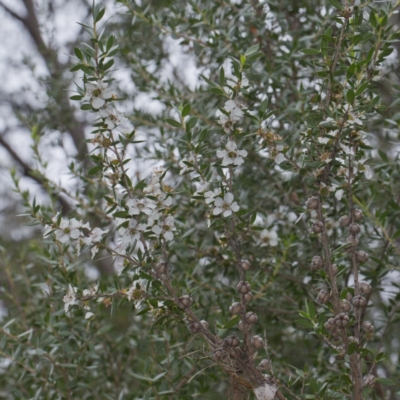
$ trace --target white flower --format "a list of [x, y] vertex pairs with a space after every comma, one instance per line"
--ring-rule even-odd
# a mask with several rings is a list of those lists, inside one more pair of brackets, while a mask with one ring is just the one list
[[233, 124], [240, 121], [244, 114], [240, 106], [235, 100], [230, 100], [225, 103], [225, 109], [229, 114], [229, 116], [225, 115], [219, 109], [217, 112], [217, 116], [219, 119], [219, 124], [223, 127], [225, 132], [233, 131]]
[[369, 180], [370, 179], [373, 177], [373, 172], [372, 168], [368, 165], [364, 165], [364, 172], [365, 178]]
[[226, 145], [226, 150], [219, 150], [217, 151], [217, 155], [219, 158], [223, 158], [222, 163], [222, 165], [226, 166], [231, 165], [241, 165], [244, 161], [245, 160], [241, 157], [246, 157], [247, 155], [247, 151], [245, 150], [237, 150], [237, 144], [233, 141], [228, 141]]
[[149, 225], [153, 225], [151, 229], [158, 237], [162, 235], [166, 241], [170, 241], [175, 237], [172, 231], [176, 229], [174, 225], [174, 217], [168, 215], [166, 218], [162, 218], [158, 213], [149, 218]]
[[54, 232], [57, 240], [62, 243], [67, 243], [71, 239], [76, 240], [82, 236], [81, 228], [91, 229], [89, 223], [83, 224], [83, 221], [79, 221], [74, 218], [70, 220], [64, 218], [61, 220], [59, 228]]
[[141, 239], [141, 235], [146, 229], [147, 225], [145, 224], [138, 224], [138, 222], [134, 219], [130, 219], [127, 228], [123, 227], [119, 228], [118, 231], [121, 237], [121, 241], [122, 245], [124, 248], [136, 240], [140, 240]]
[[273, 246], [273, 247], [278, 245], [278, 236], [276, 231], [274, 230], [269, 230], [265, 229], [260, 232], [260, 243], [261, 247], [268, 246]]
[[110, 99], [113, 95], [112, 90], [108, 88], [108, 84], [105, 83], [99, 80], [96, 84], [90, 82], [86, 83], [86, 91], [85, 96], [81, 99], [84, 101], [88, 101], [92, 104], [93, 108], [98, 109], [102, 107], [106, 103], [106, 99]]
[[143, 279], [139, 279], [139, 280], [133, 282], [132, 284], [127, 291], [126, 294], [129, 301], [133, 300], [134, 303], [137, 308], [141, 305], [146, 296], [146, 288], [148, 281]]
[[209, 187], [208, 183], [204, 182], [195, 182], [196, 190], [194, 194], [193, 192], [193, 196], [198, 196], [205, 192], [209, 189]]
[[98, 289], [98, 285], [96, 284], [93, 285], [88, 288], [83, 290], [83, 295], [84, 297], [88, 296], [92, 296], [97, 293]]
[[286, 158], [284, 154], [282, 153], [278, 153], [275, 158], [276, 165], [277, 163], [278, 165], [282, 163], [282, 162], [286, 160]]
[[220, 189], [216, 189], [213, 191], [208, 191], [205, 193], [204, 194], [206, 204], [210, 204], [210, 203], [214, 202], [214, 198], [220, 195], [221, 194], [221, 190]]
[[90, 319], [93, 315], [94, 317], [94, 313], [90, 312], [87, 312], [85, 315], [85, 319]]
[[107, 128], [111, 130], [117, 128], [123, 133], [130, 133], [133, 129], [133, 128], [128, 119], [122, 114], [112, 107], [106, 105], [106, 107], [100, 109], [99, 112], [100, 116], [105, 119], [104, 122], [107, 126]]
[[152, 200], [145, 198], [141, 198], [143, 199], [131, 199], [127, 201], [127, 205], [129, 209], [129, 213], [132, 215], [138, 215], [142, 212], [147, 215], [151, 215], [153, 211], [156, 207], [156, 204]]
[[[98, 243], [100, 243], [104, 234], [108, 233], [108, 229], [104, 231], [97, 227], [92, 230], [92, 231], [89, 235], [89, 237], [86, 237], [82, 240], [85, 245], [89, 247], [90, 245], [91, 247], [94, 242], [95, 246], [94, 245], [91, 250], [92, 256], [92, 260], [94, 257], [99, 249]], [[79, 256], [81, 244], [78, 240], [77, 247], [77, 252]]]
[[65, 312], [67, 313], [69, 310], [69, 309], [71, 306], [79, 304], [79, 302], [76, 297], [76, 290], [70, 284], [68, 288], [67, 292], [63, 299]]
[[244, 114], [240, 106], [236, 101], [232, 100], [228, 100], [225, 104], [225, 108], [230, 114], [230, 120], [233, 122], [237, 122], [242, 118]]
[[217, 215], [221, 214], [225, 217], [231, 216], [232, 212], [237, 212], [240, 208], [236, 201], [235, 203], [233, 194], [228, 192], [229, 193], [226, 193], [223, 199], [221, 197], [217, 197], [214, 201], [214, 203], [215, 207], [213, 211], [213, 215]]

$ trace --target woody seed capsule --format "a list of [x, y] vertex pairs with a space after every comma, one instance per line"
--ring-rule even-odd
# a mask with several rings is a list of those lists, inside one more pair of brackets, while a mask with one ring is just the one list
[[331, 267], [331, 268], [333, 275], [337, 276], [336, 275], [338, 274], [339, 270], [337, 265], [335, 264], [334, 263]]
[[178, 304], [177, 302], [178, 307], [182, 309], [189, 308], [193, 303], [193, 302], [192, 298], [188, 295], [184, 295], [178, 299]]
[[318, 221], [314, 222], [314, 223], [312, 227], [312, 231], [315, 233], [321, 233], [323, 230], [323, 223], [321, 221]]
[[356, 257], [359, 262], [367, 262], [369, 258], [369, 254], [364, 251], [360, 250], [356, 252]]
[[322, 268], [324, 264], [324, 262], [321, 256], [317, 255], [313, 257], [311, 263], [311, 269], [313, 270], [317, 270]]
[[340, 309], [341, 307], [342, 312], [349, 312], [351, 310], [351, 306], [350, 302], [344, 299], [342, 301], [341, 299], [340, 305]]
[[251, 324], [257, 323], [258, 319], [257, 315], [253, 312], [249, 311], [251, 312], [247, 312], [245, 316], [246, 317], [246, 321]]
[[225, 353], [222, 349], [216, 349], [213, 354], [215, 359], [218, 361], [222, 359], [224, 357]]
[[372, 287], [367, 282], [363, 281], [361, 282], [360, 283], [360, 290], [362, 294], [369, 295], [372, 291]]
[[251, 344], [256, 348], [262, 348], [264, 345], [264, 341], [260, 336], [256, 335], [251, 338]]
[[336, 327], [335, 322], [335, 318], [329, 318], [324, 325], [325, 328], [329, 331], [331, 331], [335, 329]]
[[244, 302], [250, 302], [253, 298], [253, 296], [251, 292], [246, 293], [244, 296], [243, 294], [243, 298]]
[[238, 324], [238, 328], [240, 331], [244, 331], [244, 325], [242, 320], [240, 320]]
[[189, 330], [190, 328], [191, 333], [195, 334], [199, 332], [200, 330], [200, 324], [196, 322], [194, 323], [193, 323], [189, 325]]
[[249, 261], [247, 260], [241, 260], [241, 267], [246, 271], [248, 271], [249, 270], [251, 266]]
[[358, 209], [354, 209], [353, 214], [355, 222], [356, 221], [361, 221], [363, 217], [363, 215], [362, 211]]
[[238, 302], [234, 302], [229, 308], [229, 312], [233, 315], [238, 315], [240, 314], [242, 309], [242, 305]]
[[359, 295], [353, 297], [352, 302], [353, 306], [357, 308], [361, 308], [366, 307], [367, 303], [365, 298], [363, 296]]
[[359, 344], [359, 339], [353, 336], [349, 336], [349, 341], [350, 343], [354, 343]]
[[271, 368], [271, 361], [267, 359], [263, 359], [259, 364], [259, 368], [260, 368], [264, 370], [270, 370]]
[[348, 230], [349, 228], [349, 232], [354, 235], [355, 234], [359, 233], [360, 231], [360, 226], [358, 224], [354, 223], [352, 224], [350, 224]]
[[242, 294], [246, 294], [246, 293], [250, 292], [251, 288], [249, 282], [245, 281], [240, 281], [237, 286], [237, 290]]
[[351, 220], [351, 218], [347, 215], [343, 215], [345, 216], [340, 217], [339, 222], [341, 227], [346, 227], [350, 224]]
[[306, 208], [309, 210], [316, 210], [318, 207], [319, 201], [318, 197], [312, 196], [314, 197], [310, 197], [306, 202]]
[[349, 322], [349, 317], [347, 313], [339, 313], [339, 314], [335, 316], [335, 323], [339, 328], [343, 328], [347, 326]]
[[156, 264], [155, 269], [158, 274], [166, 274], [168, 269], [168, 264], [165, 262], [160, 262]]
[[322, 304], [326, 304], [329, 300], [330, 299], [330, 295], [328, 291], [324, 289], [323, 289], [318, 293], [317, 300], [318, 302]]
[[207, 321], [203, 320], [200, 321], [200, 322], [202, 326], [206, 329], [210, 328], [209, 327], [209, 325]]
[[225, 339], [226, 343], [230, 346], [235, 347], [239, 346], [240, 342], [240, 340], [237, 336], [233, 335]]
[[372, 332], [374, 331], [374, 327], [371, 322], [367, 321], [364, 321], [362, 324], [362, 328], [364, 332]]

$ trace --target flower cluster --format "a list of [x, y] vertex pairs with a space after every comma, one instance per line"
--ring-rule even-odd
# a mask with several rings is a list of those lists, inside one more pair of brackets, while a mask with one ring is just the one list
[[244, 115], [244, 112], [242, 111], [243, 105], [237, 101], [233, 100], [228, 100], [225, 104], [224, 109], [224, 113], [219, 110], [217, 111], [217, 115], [219, 119], [218, 122], [223, 128], [226, 133], [232, 132], [234, 129], [234, 124], [240, 121]]

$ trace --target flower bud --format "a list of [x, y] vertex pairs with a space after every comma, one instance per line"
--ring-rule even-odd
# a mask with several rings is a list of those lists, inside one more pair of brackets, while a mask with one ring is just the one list
[[229, 308], [229, 312], [233, 315], [238, 315], [240, 314], [242, 309], [242, 305], [238, 302], [234, 302]]
[[244, 295], [243, 296], [243, 301], [247, 303], [248, 302], [252, 301], [253, 297], [252, 293], [250, 292], [249, 292]]
[[203, 320], [200, 321], [200, 322], [202, 326], [206, 329], [210, 328], [209, 327], [209, 325], [207, 321]]
[[359, 285], [361, 293], [365, 295], [369, 295], [372, 291], [372, 288], [368, 282], [362, 281]]
[[240, 340], [237, 336], [234, 335], [227, 337], [225, 340], [228, 345], [232, 347], [236, 347], [240, 345]]
[[246, 313], [245, 318], [246, 316], [246, 320], [249, 324], [253, 324], [257, 322], [258, 320], [258, 319], [257, 315], [253, 312], [250, 311]]
[[363, 296], [359, 295], [358, 296], [354, 296], [352, 300], [352, 303], [355, 308], [362, 308], [366, 307], [367, 303], [366, 299]]
[[322, 268], [324, 264], [324, 261], [321, 256], [317, 255], [313, 257], [311, 263], [311, 269], [314, 270], [314, 271]]
[[355, 222], [356, 221], [361, 221], [363, 217], [363, 215], [362, 211], [358, 209], [354, 209], [353, 214]]
[[256, 335], [251, 338], [251, 343], [254, 347], [259, 349], [263, 347], [264, 347], [264, 341], [260, 336]]
[[165, 274], [167, 273], [168, 269], [168, 264], [165, 262], [163, 261], [156, 264], [155, 269], [156, 273], [160, 275]]
[[179, 298], [177, 303], [178, 307], [182, 309], [189, 308], [193, 303], [193, 302], [192, 298], [188, 295], [185, 295]]
[[240, 281], [237, 286], [237, 288], [238, 292], [242, 294], [246, 294], [246, 293], [250, 292], [251, 288], [249, 282], [245, 281]]
[[369, 254], [364, 251], [360, 250], [356, 252], [356, 257], [359, 262], [367, 262], [369, 258]]
[[349, 312], [351, 310], [351, 306], [350, 302], [344, 299], [340, 301], [340, 307], [342, 312]]
[[246, 271], [248, 271], [251, 267], [250, 262], [247, 260], [241, 260], [241, 267]]
[[360, 231], [361, 230], [359, 225], [355, 223], [351, 223], [353, 224], [350, 224], [348, 228], [349, 232], [353, 235], [358, 234]]
[[263, 370], [267, 370], [267, 371], [271, 369], [271, 361], [267, 359], [263, 359], [259, 364], [259, 368]]
[[319, 201], [318, 197], [312, 196], [314, 197], [310, 197], [306, 202], [306, 208], [309, 210], [316, 210], [318, 207]]
[[323, 226], [324, 226], [322, 222], [321, 221], [317, 221], [313, 223], [312, 227], [312, 231], [315, 233], [321, 233], [323, 230]]
[[341, 227], [347, 227], [350, 223], [351, 222], [351, 218], [347, 215], [342, 215], [344, 216], [340, 217], [339, 222]]
[[318, 302], [322, 304], [326, 304], [329, 300], [330, 299], [330, 295], [329, 293], [326, 289], [322, 289], [318, 294], [317, 299]]
[[347, 313], [340, 313], [335, 316], [335, 325], [339, 327], [339, 328], [343, 328], [347, 326], [349, 322], [349, 317]]
[[363, 331], [366, 332], [372, 332], [374, 331], [374, 327], [371, 322], [367, 321], [363, 321], [362, 326]]

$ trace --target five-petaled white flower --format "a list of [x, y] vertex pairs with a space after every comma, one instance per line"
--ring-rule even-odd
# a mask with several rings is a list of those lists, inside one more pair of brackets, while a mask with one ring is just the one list
[[149, 218], [149, 225], [153, 225], [151, 229], [157, 236], [163, 236], [166, 241], [171, 241], [174, 237], [173, 230], [176, 230], [174, 223], [174, 217], [171, 216], [163, 217], [160, 214], [156, 213]]
[[67, 243], [71, 239], [76, 240], [82, 236], [81, 228], [91, 229], [88, 223], [85, 224], [81, 221], [79, 221], [74, 218], [70, 220], [66, 219], [62, 219], [60, 223], [59, 229], [54, 232], [57, 240], [62, 243]]
[[127, 246], [133, 242], [135, 240], [140, 240], [141, 238], [141, 234], [146, 230], [147, 226], [146, 224], [140, 224], [134, 219], [130, 219], [127, 228], [123, 227], [119, 228], [118, 231], [121, 237], [121, 243], [123, 247]]
[[67, 313], [69, 310], [69, 309], [71, 306], [79, 304], [79, 302], [76, 297], [76, 292], [75, 287], [74, 289], [70, 283], [67, 292], [63, 299], [65, 312]]
[[129, 213], [132, 215], [139, 215], [141, 212], [147, 215], [151, 215], [153, 211], [156, 207], [156, 205], [153, 200], [152, 200], [145, 198], [138, 199], [134, 198], [136, 199], [131, 199], [127, 201], [127, 205], [129, 209]]
[[261, 247], [266, 246], [277, 246], [278, 244], [278, 236], [276, 231], [274, 230], [269, 230], [265, 229], [260, 232], [260, 242]]
[[90, 82], [86, 83], [86, 91], [85, 96], [81, 99], [84, 101], [88, 101], [92, 104], [93, 108], [98, 109], [102, 107], [106, 102], [106, 100], [112, 98], [113, 94], [110, 88], [109, 89], [107, 84], [99, 80], [96, 84]]
[[229, 114], [229, 116], [223, 113], [219, 110], [217, 111], [217, 115], [219, 119], [219, 123], [223, 128], [225, 132], [233, 131], [233, 124], [240, 121], [244, 114], [241, 108], [240, 104], [233, 100], [228, 100], [225, 104], [224, 108]]
[[216, 189], [213, 191], [208, 191], [204, 193], [205, 200], [206, 204], [210, 204], [210, 203], [214, 202], [215, 197], [219, 196], [221, 194], [221, 190], [220, 189]]
[[245, 160], [241, 157], [246, 157], [247, 155], [247, 151], [245, 150], [238, 150], [237, 148], [237, 144], [233, 141], [228, 141], [226, 145], [226, 150], [219, 150], [217, 151], [217, 155], [219, 158], [223, 158], [222, 163], [222, 165], [226, 166], [231, 165], [237, 165], [237, 166], [241, 165], [244, 161]]
[[221, 214], [225, 217], [231, 216], [232, 212], [237, 212], [240, 208], [236, 201], [235, 203], [233, 194], [229, 192], [225, 194], [223, 200], [221, 197], [217, 197], [214, 201], [215, 208], [214, 209], [212, 214], [217, 215]]
[[133, 128], [128, 119], [122, 114], [112, 107], [106, 105], [106, 107], [101, 108], [99, 111], [100, 116], [104, 119], [104, 123], [106, 124], [107, 128], [111, 130], [116, 128], [123, 133], [130, 133], [133, 129]]

